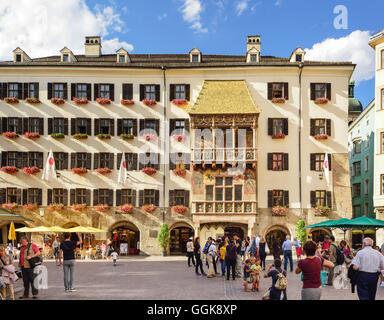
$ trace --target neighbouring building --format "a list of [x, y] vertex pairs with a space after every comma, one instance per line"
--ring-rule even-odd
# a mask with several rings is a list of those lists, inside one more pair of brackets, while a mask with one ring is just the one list
[[[375, 121], [374, 132], [375, 136], [374, 143], [374, 184], [373, 189], [374, 187], [373, 201], [377, 219], [384, 219], [384, 110], [384, 34], [384, 29], [371, 37], [369, 44], [375, 51]], [[384, 230], [378, 230], [376, 234], [377, 243], [382, 244], [384, 241]]]
[[[196, 48], [185, 54], [130, 54], [122, 48], [114, 54], [101, 54], [101, 37], [85, 37], [85, 55], [75, 54], [65, 46], [59, 55], [32, 59], [20, 48], [14, 49], [14, 60], [0, 63], [0, 112], [2, 128], [1, 146], [0, 203], [18, 206], [14, 209], [35, 221], [28, 226], [45, 225], [67, 227], [79, 225], [97, 227], [108, 231], [91, 237], [94, 243], [112, 236], [119, 243], [126, 243], [133, 254], [137, 248], [148, 254], [160, 254], [157, 238], [161, 225], [166, 222], [171, 230], [170, 253], [184, 253], [186, 240], [191, 236], [200, 236], [203, 242], [210, 236], [215, 237], [236, 233], [243, 237], [261, 233], [270, 244], [275, 239], [282, 240], [287, 234], [294, 236], [297, 221], [303, 218], [309, 225], [328, 219], [350, 218], [352, 214], [348, 157], [348, 122], [349, 108], [348, 85], [355, 66], [350, 62], [325, 62], [307, 61], [303, 50], [298, 46], [288, 59], [261, 55], [261, 36], [248, 36], [245, 55], [205, 55]], [[32, 175], [35, 166], [43, 170], [50, 150], [54, 153], [58, 179], [46, 182], [41, 179], [41, 171]], [[124, 186], [117, 182], [123, 152], [128, 172], [128, 181]], [[323, 172], [324, 153], [329, 155], [330, 180], [328, 185]], [[330, 229], [309, 230], [315, 240], [320, 240]], [[2, 241], [6, 242], [8, 226], [2, 226]], [[133, 205], [131, 212], [122, 212], [120, 205]], [[334, 230], [334, 234], [339, 240], [344, 234]], [[64, 205], [61, 211], [55, 203]]]
[[[375, 218], [373, 202], [374, 157], [374, 143], [375, 137], [374, 133], [375, 119], [375, 100], [373, 100], [355, 120], [350, 125], [348, 130], [349, 134], [349, 159], [351, 183], [353, 218], [364, 216]], [[353, 234], [353, 243], [361, 243], [361, 235], [357, 233], [355, 237]]]

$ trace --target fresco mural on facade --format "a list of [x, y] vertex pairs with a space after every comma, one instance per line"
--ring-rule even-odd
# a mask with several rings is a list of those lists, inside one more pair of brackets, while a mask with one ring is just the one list
[[248, 169], [245, 171], [244, 180], [244, 193], [247, 194], [255, 194], [256, 192], [256, 183], [255, 174], [252, 170]]

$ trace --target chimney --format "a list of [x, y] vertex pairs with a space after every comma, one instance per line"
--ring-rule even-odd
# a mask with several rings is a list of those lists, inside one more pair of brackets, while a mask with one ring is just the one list
[[261, 42], [259, 34], [254, 36], [247, 36], [247, 52], [254, 47], [255, 48], [260, 52], [261, 52]]
[[349, 82], [349, 98], [354, 98], [354, 94], [355, 80], [354, 82], [353, 80]]
[[98, 36], [86, 36], [85, 39], [85, 56], [92, 57], [100, 57], [101, 55], [101, 38]]

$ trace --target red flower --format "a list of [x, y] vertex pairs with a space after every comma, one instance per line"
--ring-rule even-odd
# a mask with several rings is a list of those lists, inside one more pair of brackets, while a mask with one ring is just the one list
[[73, 168], [72, 171], [72, 173], [77, 174], [86, 174], [88, 170], [85, 168]]
[[111, 104], [111, 100], [108, 98], [98, 98], [97, 97], [96, 102], [101, 105], [106, 105]]
[[143, 168], [141, 171], [146, 174], [150, 176], [154, 175], [157, 171], [156, 169], [149, 167], [145, 167], [147, 168]]
[[19, 137], [19, 135], [17, 133], [13, 132], [5, 132], [1, 134], [3, 135], [3, 136], [9, 139], [15, 139]]
[[142, 103], [148, 106], [153, 106], [157, 104], [158, 103], [154, 100], [150, 99], [145, 99], [141, 101], [143, 102]]
[[2, 171], [9, 174], [14, 174], [18, 172], [20, 170], [17, 167], [13, 166], [5, 166], [1, 168]]
[[122, 105], [129, 106], [134, 104], [134, 101], [133, 100], [129, 100], [123, 99], [120, 101]]
[[74, 100], [75, 104], [82, 105], [82, 104], [86, 104], [88, 103], [88, 99], [86, 98], [81, 98], [73, 97], [73, 102]]
[[34, 166], [32, 167], [25, 167], [22, 169], [24, 173], [24, 174], [28, 175], [32, 175], [36, 174], [40, 172], [40, 169], [38, 167]]
[[272, 135], [272, 139], [284, 139], [285, 138], [285, 134], [283, 133], [280, 133]]
[[31, 133], [25, 132], [24, 137], [28, 139], [36, 139], [40, 137], [40, 134], [36, 132], [29, 132]]

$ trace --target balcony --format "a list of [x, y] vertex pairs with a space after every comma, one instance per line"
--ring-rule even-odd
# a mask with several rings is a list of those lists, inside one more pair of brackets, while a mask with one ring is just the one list
[[192, 162], [194, 163], [215, 162], [219, 163], [230, 162], [253, 162], [257, 161], [257, 148], [192, 148]]
[[192, 214], [256, 214], [256, 207], [257, 201], [192, 201]]

